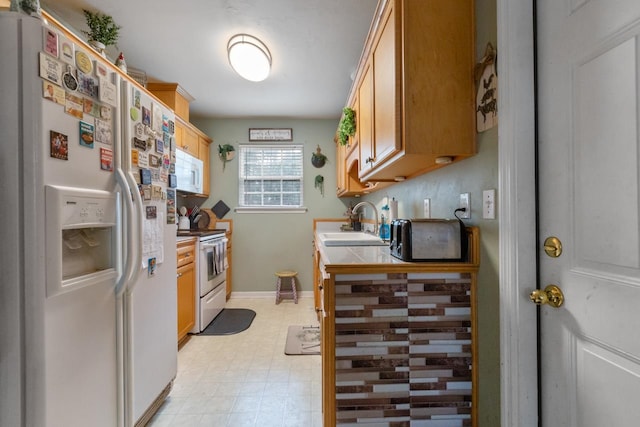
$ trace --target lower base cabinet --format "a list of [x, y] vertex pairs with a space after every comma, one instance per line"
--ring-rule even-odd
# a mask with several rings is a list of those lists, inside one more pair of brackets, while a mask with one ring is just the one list
[[387, 272], [379, 265], [368, 272], [363, 268], [353, 274], [339, 266], [323, 265], [317, 274], [322, 277], [320, 322], [322, 339], [323, 423], [324, 427], [363, 425], [403, 427], [413, 425], [471, 427], [477, 426], [477, 374], [476, 285], [478, 264], [477, 229], [473, 229], [470, 244], [473, 262], [446, 265], [412, 264], [404, 271], [394, 263]]
[[185, 338], [190, 330], [194, 327], [195, 323], [196, 307], [195, 308], [196, 295], [195, 248], [195, 239], [177, 242], [177, 339], [179, 344]]

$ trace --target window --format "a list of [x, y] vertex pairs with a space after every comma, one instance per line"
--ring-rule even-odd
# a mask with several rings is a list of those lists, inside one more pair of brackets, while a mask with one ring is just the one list
[[277, 210], [302, 207], [303, 203], [303, 145], [240, 145], [239, 172], [239, 204], [241, 208], [259, 208]]

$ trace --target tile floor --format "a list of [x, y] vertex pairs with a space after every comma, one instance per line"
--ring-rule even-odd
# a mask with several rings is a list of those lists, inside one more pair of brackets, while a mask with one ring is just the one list
[[230, 308], [250, 308], [257, 313], [249, 329], [238, 334], [226, 336], [193, 336], [178, 352], [178, 373], [171, 393], [164, 404], [148, 425], [152, 427], [178, 426], [239, 427], [245, 426], [276, 427], [321, 427], [321, 363], [319, 355], [288, 356], [284, 354], [288, 325], [318, 325], [313, 307], [313, 298], [299, 298], [298, 305], [287, 299], [276, 306], [272, 298], [251, 299], [232, 298], [226, 305]]

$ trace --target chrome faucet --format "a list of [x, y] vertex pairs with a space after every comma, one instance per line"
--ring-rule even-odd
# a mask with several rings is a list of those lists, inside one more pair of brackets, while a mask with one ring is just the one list
[[373, 234], [377, 235], [379, 223], [378, 222], [378, 213], [377, 209], [374, 204], [368, 201], [361, 201], [352, 208], [352, 213], [356, 213], [357, 209], [364, 205], [368, 205], [373, 209], [374, 215], [375, 224], [374, 227]]

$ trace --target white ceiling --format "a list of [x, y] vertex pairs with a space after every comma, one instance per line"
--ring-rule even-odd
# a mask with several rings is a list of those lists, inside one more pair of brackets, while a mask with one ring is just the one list
[[[128, 66], [144, 70], [151, 79], [178, 83], [195, 98], [191, 105], [191, 115], [219, 117], [312, 118], [338, 118], [345, 103], [375, 9], [378, 0], [59, 0], [40, 1], [44, 8], [67, 25], [79, 31], [87, 30], [82, 8], [111, 15], [116, 23], [122, 27], [117, 47], [108, 49], [108, 55], [116, 59], [118, 52], [123, 51]], [[226, 47], [229, 38], [238, 33], [248, 33], [261, 39], [269, 48], [273, 58], [272, 73], [267, 80], [257, 83], [246, 81], [234, 73], [227, 60]]]

